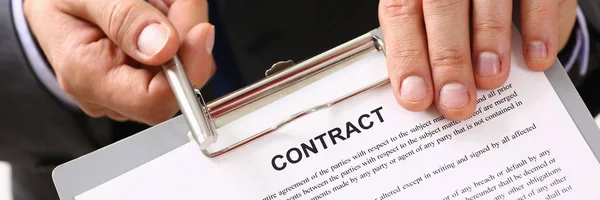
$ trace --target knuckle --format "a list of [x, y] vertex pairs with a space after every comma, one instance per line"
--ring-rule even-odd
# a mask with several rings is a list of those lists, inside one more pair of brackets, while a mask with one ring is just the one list
[[508, 29], [508, 24], [507, 24], [499, 18], [488, 18], [490, 19], [477, 20], [474, 28], [476, 33], [477, 32], [491, 32], [489, 33], [498, 32], [506, 32]]
[[123, 40], [127, 33], [128, 28], [132, 20], [132, 18], [136, 17], [132, 14], [135, 8], [135, 5], [133, 1], [125, 1], [113, 0], [106, 4], [101, 8], [101, 12], [103, 17], [103, 21], [106, 26], [106, 31], [112, 39], [119, 43]]
[[408, 48], [399, 47], [395, 47], [397, 48], [390, 48], [386, 54], [391, 57], [398, 60], [412, 60], [420, 58], [424, 55], [423, 51], [415, 48], [406, 47]]
[[436, 68], [443, 67], [452, 67], [464, 65], [471, 61], [469, 61], [469, 55], [463, 50], [458, 49], [460, 48], [441, 48], [441, 49], [431, 53], [431, 66]]
[[418, 70], [420, 66], [414, 64], [419, 63], [418, 60], [421, 59], [426, 59], [425, 51], [417, 48], [407, 47], [403, 47], [399, 46], [389, 49], [386, 53], [387, 57], [391, 58], [393, 61], [390, 66], [392, 67], [392, 72], [395, 74], [401, 74], [412, 71]]
[[405, 0], [381, 0], [380, 3], [380, 13], [382, 17], [391, 18], [395, 18], [405, 16], [413, 15], [417, 13], [419, 11], [417, 1]]
[[457, 6], [461, 4], [467, 3], [467, 0], [423, 0], [423, 4], [426, 4], [436, 10], [439, 9], [446, 9], [450, 8], [454, 9]]

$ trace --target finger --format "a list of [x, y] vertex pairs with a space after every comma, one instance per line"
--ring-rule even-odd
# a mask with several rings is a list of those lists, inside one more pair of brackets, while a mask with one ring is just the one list
[[191, 83], [198, 88], [204, 86], [209, 79], [214, 74], [215, 66], [211, 53], [213, 48], [215, 37], [215, 30], [213, 26], [207, 23], [203, 23], [197, 25], [190, 30], [186, 36], [180, 52], [181, 58]]
[[548, 69], [554, 62], [557, 56], [559, 47], [558, 40], [558, 0], [529, 0], [527, 1], [521, 1], [522, 31], [524, 56], [530, 69], [537, 71], [542, 71]]
[[204, 22], [208, 22], [208, 4], [206, 0], [154, 0], [150, 1], [153, 5], [156, 4], [166, 6], [168, 9], [167, 15], [169, 20], [170, 20], [177, 30], [179, 34], [179, 38], [184, 39], [188, 32], [196, 25]]
[[433, 89], [427, 53], [426, 40], [424, 30], [421, 1], [381, 0], [379, 6], [379, 18], [385, 42], [388, 72], [395, 96], [397, 100], [405, 109], [413, 111], [423, 110], [429, 107], [433, 100]]
[[469, 1], [465, 0], [446, 0], [442, 1], [434, 0], [425, 0], [423, 4], [424, 16], [426, 27], [430, 62], [435, 90], [437, 94], [435, 97], [435, 102], [439, 111], [447, 118], [453, 120], [462, 120], [473, 114], [476, 104], [475, 100], [476, 90], [473, 74], [470, 49], [469, 34], [470, 26], [469, 19]]
[[125, 1], [119, 0], [86, 1], [72, 0], [63, 0], [59, 6], [62, 11], [69, 14], [86, 20], [96, 25], [114, 42], [124, 51], [130, 56], [142, 63], [149, 65], [159, 65], [166, 62], [175, 55], [179, 47], [179, 40], [177, 32], [174, 27], [169, 21], [158, 9], [147, 3], [141, 0], [129, 0]]
[[511, 37], [512, 15], [512, 1], [508, 0], [504, 1], [495, 1], [479, 0], [473, 2], [473, 43], [472, 54], [474, 62], [475, 82], [478, 87], [484, 89], [492, 89], [498, 87], [505, 82], [508, 77], [510, 71], [511, 57]]

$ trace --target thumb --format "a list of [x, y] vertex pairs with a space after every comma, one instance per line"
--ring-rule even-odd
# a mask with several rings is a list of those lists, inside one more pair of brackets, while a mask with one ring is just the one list
[[58, 6], [62, 11], [73, 16], [86, 20], [96, 25], [104, 32], [106, 36], [123, 50], [127, 54], [139, 62], [148, 65], [159, 65], [166, 62], [176, 54], [179, 47], [179, 40], [177, 31], [164, 14], [150, 4], [140, 0], [99, 0], [91, 1], [65, 0]]

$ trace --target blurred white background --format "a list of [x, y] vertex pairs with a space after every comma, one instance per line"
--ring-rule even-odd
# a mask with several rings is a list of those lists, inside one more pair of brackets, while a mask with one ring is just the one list
[[[10, 167], [7, 163], [0, 161], [0, 200], [12, 200], [12, 196], [10, 186]], [[596, 122], [600, 127], [600, 116], [596, 118]]]

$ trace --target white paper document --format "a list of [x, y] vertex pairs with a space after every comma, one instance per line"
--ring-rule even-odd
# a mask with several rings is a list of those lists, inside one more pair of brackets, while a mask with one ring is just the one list
[[[489, 199], [531, 200], [600, 199], [598, 184], [600, 177], [600, 165], [543, 73], [529, 71], [523, 61], [518, 36], [514, 36], [511, 76], [501, 88], [479, 91], [477, 112], [465, 121], [452, 121], [445, 119], [433, 108], [424, 112], [408, 112], [395, 101], [390, 85], [377, 88], [343, 102], [329, 109], [317, 112], [295, 121], [279, 130], [216, 158], [206, 158], [195, 143], [191, 142], [76, 197], [76, 200], [129, 200], [133, 199], [154, 200], [197, 200], [201, 199], [286, 200], [353, 199], [378, 200], [396, 199], [471, 200]], [[286, 108], [297, 106], [305, 108], [322, 96], [319, 92], [330, 93], [324, 85], [344, 87], [339, 80], [340, 85], [330, 84], [336, 78], [316, 83], [232, 123], [218, 130], [226, 138], [245, 137], [274, 124], [267, 116], [286, 116], [298, 110]], [[385, 56], [378, 54], [365, 60], [365, 69], [379, 68], [372, 74], [385, 73]], [[345, 70], [331, 76], [351, 82], [355, 79]], [[360, 75], [368, 76], [369, 71]]]

